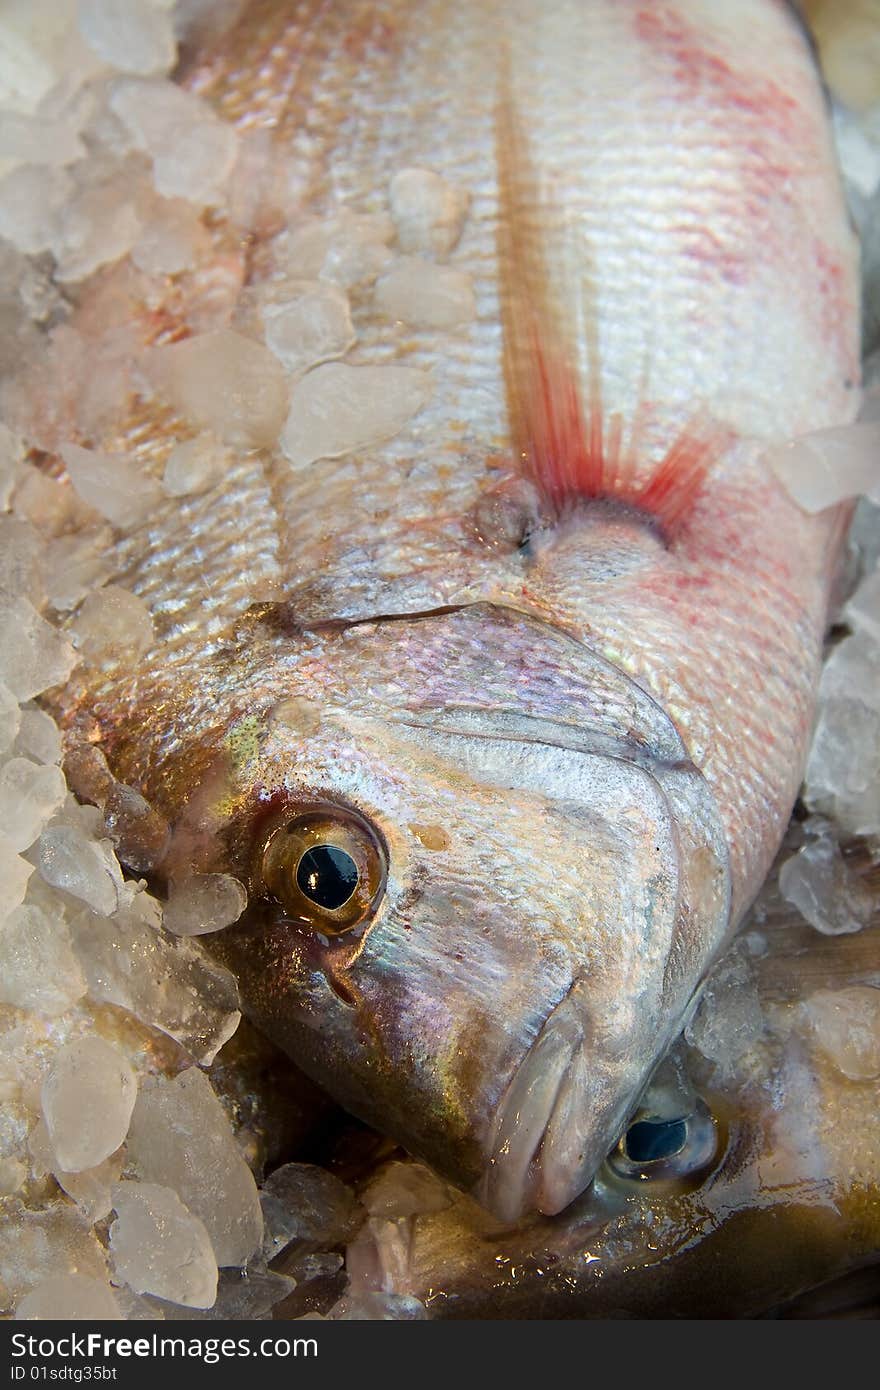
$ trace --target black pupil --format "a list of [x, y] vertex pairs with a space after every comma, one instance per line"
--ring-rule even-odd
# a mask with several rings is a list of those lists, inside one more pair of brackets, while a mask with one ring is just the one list
[[636, 1163], [644, 1163], [672, 1157], [682, 1151], [687, 1139], [687, 1119], [676, 1120], [647, 1120], [639, 1121], [632, 1125], [627, 1132], [625, 1142], [626, 1153], [630, 1160]]
[[299, 862], [296, 872], [296, 881], [302, 893], [318, 906], [331, 911], [340, 908], [350, 899], [358, 884], [358, 869], [352, 857], [343, 850], [331, 845], [323, 844], [314, 846], [305, 852]]

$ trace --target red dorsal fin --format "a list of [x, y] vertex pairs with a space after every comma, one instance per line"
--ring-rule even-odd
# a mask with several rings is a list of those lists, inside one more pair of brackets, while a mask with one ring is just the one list
[[535, 485], [557, 517], [584, 499], [615, 499], [647, 511], [670, 536], [686, 518], [712, 464], [728, 437], [713, 423], [687, 422], [649, 473], [636, 468], [643, 434], [647, 380], [643, 380], [642, 404], [626, 422], [617, 412], [606, 416], [603, 406], [598, 335], [591, 267], [584, 265], [582, 282], [575, 287], [585, 311], [579, 316], [587, 336], [588, 399], [583, 401], [562, 310], [550, 291], [540, 227], [549, 210], [542, 200], [525, 139], [514, 110], [508, 77], [503, 73], [497, 113], [497, 159], [499, 182], [498, 250], [499, 254], [504, 375], [512, 440], [519, 468]]

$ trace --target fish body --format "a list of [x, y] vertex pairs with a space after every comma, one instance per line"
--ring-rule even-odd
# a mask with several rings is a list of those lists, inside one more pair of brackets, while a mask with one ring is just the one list
[[[854, 417], [858, 391], [857, 261], [811, 54], [787, 7], [772, 3], [513, 2], [338, 4], [254, 4], [214, 52], [196, 57], [183, 79], [244, 130], [266, 126], [298, 170], [301, 217], [382, 216], [390, 174], [418, 166], [468, 190], [471, 209], [450, 263], [472, 279], [475, 320], [455, 333], [388, 323], [366, 291], [354, 293], [355, 365], [428, 372], [431, 396], [393, 438], [317, 461], [270, 446], [238, 452], [222, 485], [198, 497], [166, 502], [114, 547], [115, 580], [149, 604], [160, 638], [134, 669], [80, 669], [56, 702], [71, 752], [89, 744], [171, 824], [171, 848], [152, 871], [173, 883], [193, 872], [230, 871], [250, 887], [249, 912], [211, 944], [238, 974], [247, 1012], [345, 1105], [439, 1167], [502, 1216], [562, 1210], [591, 1180], [691, 1007], [702, 979], [766, 876], [800, 783], [843, 516], [802, 514], [762, 461], [768, 446]], [[113, 423], [100, 443], [157, 466], [174, 440], [175, 421], [149, 400]], [[243, 250], [219, 223], [215, 244], [254, 293], [276, 273], [291, 228], [256, 228]], [[196, 275], [179, 285], [162, 313], [141, 313], [145, 344], [187, 336], [200, 302]], [[313, 865], [324, 906], [312, 911], [303, 866]], [[81, 314], [113, 313], [108, 287]], [[358, 888], [337, 904], [342, 869]]]

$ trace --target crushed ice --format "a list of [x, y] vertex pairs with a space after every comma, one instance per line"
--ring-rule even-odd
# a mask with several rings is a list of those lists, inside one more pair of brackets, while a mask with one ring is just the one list
[[[227, 875], [199, 875], [175, 883], [164, 905], [128, 872], [149, 873], [167, 846], [168, 824], [143, 798], [79, 748], [77, 788], [95, 804], [80, 807], [65, 793], [60, 729], [34, 701], [82, 669], [135, 660], [163, 635], [146, 601], [112, 579], [115, 539], [149, 523], [157, 509], [222, 486], [237, 451], [272, 450], [297, 468], [376, 444], [405, 428], [430, 397], [431, 380], [418, 369], [358, 355], [357, 323], [366, 305], [388, 325], [461, 334], [477, 312], [471, 283], [453, 259], [466, 225], [469, 195], [428, 168], [398, 169], [388, 184], [385, 213], [333, 208], [322, 218], [302, 216], [298, 156], [280, 160], [265, 130], [239, 133], [170, 79], [181, 35], [198, 42], [235, 21], [241, 0], [36, 0], [0, 12], [0, 505], [0, 1097], [5, 1108], [0, 1143], [0, 1290], [3, 1312], [21, 1319], [222, 1316], [260, 1317], [313, 1285], [337, 1291], [312, 1317], [396, 1319], [428, 1316], [405, 1282], [413, 1223], [448, 1206], [455, 1194], [417, 1162], [389, 1161], [359, 1195], [327, 1169], [288, 1161], [262, 1182], [246, 1120], [206, 1073], [240, 1024], [235, 979], [202, 952], [198, 937], [236, 920], [246, 904], [245, 886]], [[782, 866], [779, 889], [816, 929], [829, 935], [863, 930], [874, 904], [848, 853], [854, 836], [876, 847], [880, 833], [880, 599], [876, 510], [862, 502], [857, 523], [864, 575], [841, 615], [849, 631], [829, 654], [803, 797], [810, 812], [800, 849]], [[776, 474], [811, 511], [861, 492], [880, 502], [880, 362], [873, 363], [860, 425], [798, 442], [774, 454]], [[765, 1030], [745, 940], [718, 965], [687, 1030], [692, 1045], [720, 1071], [759, 1044]], [[830, 1064], [853, 1085], [880, 1072], [880, 989], [816, 990], [801, 1006], [804, 1025]], [[874, 108], [863, 120], [839, 109], [834, 118], [854, 216], [863, 236], [866, 287], [880, 266], [880, 87], [853, 101]], [[134, 393], [178, 412], [181, 433], [167, 454], [144, 468], [112, 432], [120, 404]], [[227, 216], [239, 245], [256, 229], [273, 237], [269, 274], [246, 292], [243, 256], [216, 243], [212, 221]], [[131, 326], [136, 304], [158, 325], [170, 287], [187, 282], [191, 301], [181, 335], [161, 335], [146, 353]], [[69, 325], [72, 298], [100, 302], [91, 325]], [[34, 450], [64, 462], [67, 472], [34, 466]], [[866, 332], [876, 333], [877, 305], [866, 303]]]

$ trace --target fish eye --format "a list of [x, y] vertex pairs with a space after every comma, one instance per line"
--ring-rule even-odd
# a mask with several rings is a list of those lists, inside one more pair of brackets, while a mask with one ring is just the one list
[[256, 875], [260, 891], [276, 900], [289, 918], [332, 938], [361, 927], [374, 916], [385, 888], [387, 857], [377, 832], [362, 816], [338, 806], [312, 806], [277, 822], [262, 842]]
[[692, 1187], [698, 1184], [715, 1163], [721, 1149], [718, 1124], [704, 1103], [698, 1099], [690, 1114], [672, 1118], [646, 1113], [637, 1114], [608, 1158], [608, 1166], [617, 1177], [638, 1183], [657, 1182]]

